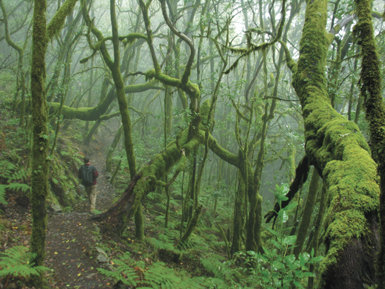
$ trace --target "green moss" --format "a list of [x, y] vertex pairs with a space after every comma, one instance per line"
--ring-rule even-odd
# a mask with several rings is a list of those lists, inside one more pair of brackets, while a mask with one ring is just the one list
[[182, 83], [181, 79], [169, 76], [163, 73], [156, 73], [155, 69], [151, 69], [145, 73], [147, 79], [152, 79], [154, 78], [166, 85], [173, 86], [181, 89], [186, 93], [192, 98], [198, 98], [200, 95], [200, 90], [198, 85], [193, 83], [189, 80], [186, 84]]
[[354, 238], [358, 239], [362, 238], [370, 232], [366, 216], [374, 214], [378, 208], [379, 203], [378, 198], [379, 188], [376, 179], [376, 165], [370, 156], [368, 152], [356, 146], [345, 146], [345, 151], [343, 154], [348, 160], [335, 160], [328, 162], [324, 169], [323, 174], [331, 199], [330, 205], [325, 217], [325, 226], [327, 229], [325, 237], [329, 244], [329, 249], [321, 267], [322, 272], [337, 262], [338, 257], [345, 247]]
[[336, 112], [331, 105], [326, 87], [325, 69], [326, 65], [326, 56], [331, 38], [325, 31], [327, 11], [327, 1], [323, 0], [307, 1], [306, 17], [300, 47], [300, 56], [297, 70], [293, 78], [293, 85], [301, 102], [305, 128], [306, 148], [307, 154], [311, 161], [322, 175], [327, 191], [330, 197], [330, 205], [327, 211], [324, 224], [326, 228], [325, 240], [328, 245], [326, 256], [321, 267], [321, 273], [331, 270], [337, 270], [340, 255], [347, 246], [356, 239], [360, 240], [370, 238], [372, 233], [370, 229], [367, 217], [376, 215], [379, 203], [376, 164], [371, 157], [369, 147], [356, 125], [350, 122]]
[[380, 221], [380, 241], [381, 247], [378, 254], [377, 280], [379, 289], [385, 287], [385, 266], [384, 262], [385, 256], [385, 148], [385, 105], [382, 94], [382, 85], [383, 81], [381, 76], [380, 63], [376, 46], [374, 34], [374, 30], [372, 20], [372, 2], [368, 0], [355, 0], [356, 8], [356, 13], [358, 21], [354, 28], [354, 34], [358, 40], [358, 42], [361, 46], [362, 55], [361, 76], [360, 80], [361, 90], [361, 95], [364, 100], [366, 112], [366, 119], [368, 120], [370, 132], [370, 144], [373, 152], [373, 156], [379, 166], [378, 170], [380, 177], [381, 190], [379, 211]]
[[59, 33], [60, 30], [64, 23], [65, 19], [67, 16], [73, 9], [77, 1], [78, 0], [67, 0], [60, 8], [56, 13], [50, 22], [47, 27], [47, 37], [50, 41], [55, 34]]
[[338, 257], [341, 252], [351, 242], [353, 238], [361, 238], [364, 231], [368, 229], [366, 220], [360, 211], [352, 210], [348, 210], [350, 211], [345, 211], [334, 214], [336, 219], [328, 226], [327, 235], [330, 240], [329, 247], [327, 254], [323, 260], [320, 265], [320, 271], [324, 272], [329, 269], [338, 262]]

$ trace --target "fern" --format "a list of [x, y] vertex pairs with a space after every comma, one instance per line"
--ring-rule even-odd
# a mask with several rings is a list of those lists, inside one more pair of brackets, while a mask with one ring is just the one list
[[231, 287], [224, 281], [220, 279], [213, 277], [206, 277], [201, 276], [199, 277], [194, 277], [192, 280], [202, 286], [197, 288], [212, 288], [219, 289], [238, 288], [248, 288], [239, 286], [235, 287]]
[[12, 183], [7, 185], [3, 184], [0, 184], [0, 204], [4, 204], [4, 205], [8, 204], [5, 198], [5, 194], [6, 190], [19, 191], [26, 192], [24, 193], [30, 192], [30, 186], [26, 184], [20, 183]]
[[15, 191], [29, 192], [30, 190], [30, 186], [26, 184], [20, 183], [11, 183], [6, 186], [8, 190], [9, 189]]
[[98, 268], [97, 270], [104, 275], [117, 281], [119, 281], [126, 285], [131, 286], [137, 286], [138, 275], [134, 268], [130, 266], [131, 264], [131, 256], [129, 252], [124, 253], [126, 254], [121, 255], [119, 259], [113, 259], [112, 261], [114, 265], [114, 269], [112, 270], [107, 270], [102, 268]]
[[22, 278], [27, 279], [32, 276], [38, 276], [43, 272], [49, 270], [49, 268], [42, 266], [32, 266], [29, 262], [32, 254], [28, 252], [28, 248], [23, 246], [16, 246], [10, 248], [6, 250], [0, 254], [0, 278], [4, 278], [4, 277], [8, 279], [14, 277]]
[[13, 172], [16, 168], [16, 166], [12, 163], [7, 160], [0, 160], [0, 175], [4, 178], [8, 180], [13, 174]]
[[173, 244], [166, 235], [162, 234], [159, 234], [158, 239], [154, 238], [148, 238], [148, 243], [153, 246], [154, 249], [156, 250], [163, 249], [173, 251], [178, 251], [173, 245]]
[[28, 173], [26, 169], [22, 167], [19, 168], [13, 172], [14, 173], [10, 176], [9, 181], [23, 181], [23, 182], [27, 180], [28, 178]]
[[6, 200], [5, 199], [5, 192], [7, 185], [0, 184], [0, 204], [6, 205], [8, 204]]
[[117, 282], [122, 282], [123, 284], [137, 288], [169, 289], [187, 288], [194, 289], [202, 289], [208, 287], [203, 287], [190, 277], [188, 276], [179, 276], [173, 269], [169, 268], [162, 262], [156, 262], [148, 269], [143, 269], [147, 266], [142, 262], [137, 262], [130, 258], [130, 253], [125, 253], [118, 259], [113, 259], [114, 266], [112, 270], [108, 270], [99, 268], [98, 271], [108, 277], [113, 279]]
[[170, 269], [166, 267], [165, 267], [164, 263], [160, 262], [157, 262], [146, 272], [144, 281], [150, 285], [151, 286], [150, 288], [168, 289], [172, 289], [177, 288], [178, 279], [176, 277], [174, 272]]
[[206, 271], [211, 274], [217, 278], [221, 279], [225, 279], [227, 275], [228, 276], [232, 276], [232, 272], [228, 269], [230, 268], [225, 268], [223, 264], [214, 257], [205, 257], [200, 259], [200, 261]]
[[137, 286], [137, 282], [138, 276], [136, 271], [132, 268], [126, 265], [119, 262], [116, 263], [116, 270], [112, 271], [101, 268], [96, 269], [104, 275], [117, 281], [121, 281], [123, 284], [136, 287]]

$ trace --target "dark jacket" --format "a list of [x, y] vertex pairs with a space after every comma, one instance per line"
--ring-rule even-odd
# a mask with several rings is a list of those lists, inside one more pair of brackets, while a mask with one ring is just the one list
[[93, 175], [93, 181], [92, 185], [96, 185], [97, 181], [98, 174], [99, 176], [97, 169], [93, 166], [89, 164], [91, 163], [87, 163], [83, 165], [82, 165], [79, 170], [78, 175], [79, 179], [81, 179], [83, 185], [87, 185], [85, 184], [85, 180], [83, 178], [83, 173], [82, 173], [85, 167], [90, 167], [92, 169]]

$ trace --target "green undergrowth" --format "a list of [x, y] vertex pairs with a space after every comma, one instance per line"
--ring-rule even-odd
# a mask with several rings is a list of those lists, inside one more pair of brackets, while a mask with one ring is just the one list
[[[261, 289], [270, 288], [306, 288], [308, 279], [316, 276], [310, 267], [317, 267], [323, 258], [314, 255], [314, 251], [307, 253], [302, 253], [296, 258], [293, 252], [296, 236], [288, 234], [289, 215], [297, 206], [296, 201], [280, 211], [277, 218], [275, 229], [264, 227], [264, 253], [258, 253], [251, 251], [243, 251], [235, 253], [231, 258], [228, 253], [229, 244], [227, 233], [230, 221], [224, 216], [224, 212], [219, 212], [221, 216], [213, 217], [214, 209], [207, 209], [201, 217], [196, 229], [186, 243], [179, 243], [182, 234], [180, 230], [183, 225], [180, 221], [181, 207], [177, 194], [172, 194], [168, 224], [165, 228], [165, 196], [159, 192], [154, 192], [149, 194], [145, 204], [146, 224], [146, 239], [141, 243], [134, 240], [133, 234], [134, 230], [133, 225], [126, 231], [122, 240], [114, 245], [121, 248], [121, 242], [126, 242], [126, 250], [114, 248], [108, 252], [113, 256], [112, 267], [98, 269], [102, 274], [112, 279], [123, 288], [257, 288]], [[277, 194], [278, 199], [285, 200], [287, 191], [282, 187]], [[206, 206], [211, 207], [211, 203], [206, 199]]]
[[48, 271], [49, 268], [42, 266], [32, 266], [29, 261], [31, 258], [31, 253], [29, 252], [27, 247], [21, 246], [16, 246], [7, 249], [3, 252], [0, 253], [0, 281], [2, 278], [3, 282], [4, 288], [8, 288], [8, 285], [13, 282], [20, 285], [27, 282], [34, 276], [38, 276], [44, 272]]
[[[0, 204], [5, 205], [10, 201], [26, 208], [29, 206], [31, 171], [31, 129], [30, 119], [26, 118], [26, 123], [21, 124], [19, 118], [10, 111], [11, 102], [3, 101], [3, 106], [0, 112], [0, 148], [1, 152], [0, 157]], [[47, 160], [50, 164], [49, 175], [50, 190], [47, 198], [48, 207], [54, 210], [60, 210], [73, 206], [79, 199], [77, 172], [77, 168], [81, 162], [81, 156], [71, 133], [60, 133], [55, 147], [49, 155]], [[54, 141], [55, 130], [49, 124], [49, 136], [51, 147]]]

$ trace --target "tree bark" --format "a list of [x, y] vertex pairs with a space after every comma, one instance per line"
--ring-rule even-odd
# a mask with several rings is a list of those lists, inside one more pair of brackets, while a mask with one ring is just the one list
[[46, 0], [35, 0], [33, 19], [32, 65], [31, 72], [32, 113], [33, 127], [32, 167], [31, 186], [32, 224], [31, 251], [34, 255], [31, 261], [33, 265], [38, 266], [43, 264], [45, 252], [45, 242], [47, 221], [45, 204], [48, 191], [48, 165], [47, 160], [48, 142], [47, 119], [45, 87], [45, 78], [46, 74], [45, 67], [45, 55], [47, 47], [46, 32], [46, 20], [45, 16], [46, 10]]
[[364, 100], [364, 104], [366, 111], [366, 118], [369, 122], [370, 134], [370, 144], [374, 158], [378, 165], [378, 171], [380, 178], [380, 242], [380, 252], [378, 256], [378, 288], [384, 288], [385, 284], [385, 192], [385, 106], [382, 95], [380, 63], [375, 42], [373, 24], [372, 25], [371, 1], [365, 0], [355, 0], [356, 8], [356, 13], [358, 17], [358, 22], [354, 30], [362, 49], [362, 66], [360, 82], [361, 88], [361, 96]]
[[325, 235], [326, 255], [320, 266], [322, 277], [321, 288], [363, 288], [364, 283], [373, 284], [373, 268], [374, 222], [377, 217], [379, 188], [376, 180], [377, 176], [376, 165], [371, 157], [369, 148], [364, 138], [355, 124], [347, 120], [332, 108], [327, 92], [325, 75], [326, 57], [331, 38], [325, 31], [327, 15], [327, 0], [321, 0], [307, 1], [305, 20], [300, 45], [300, 56], [297, 66], [290, 58], [287, 63], [293, 72], [293, 84], [301, 103], [305, 129], [306, 152], [311, 162], [321, 173], [328, 193], [331, 199], [325, 218], [326, 231]]

